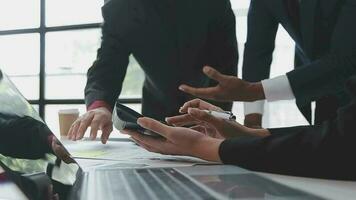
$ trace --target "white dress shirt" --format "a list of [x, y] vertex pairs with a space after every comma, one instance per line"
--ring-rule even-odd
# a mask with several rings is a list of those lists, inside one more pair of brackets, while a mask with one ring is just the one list
[[[295, 99], [295, 97], [290, 85], [288, 78], [286, 75], [282, 75], [271, 79], [268, 79], [261, 81], [266, 99], [269, 102], [277, 101], [282, 100], [290, 100]], [[260, 101], [250, 102], [245, 102], [244, 105], [244, 114], [246, 115], [255, 113], [259, 114], [263, 114], [264, 110], [264, 104], [265, 100], [258, 100]]]

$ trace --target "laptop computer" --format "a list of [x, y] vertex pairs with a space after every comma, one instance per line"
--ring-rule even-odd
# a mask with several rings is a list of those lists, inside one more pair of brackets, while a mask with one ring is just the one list
[[[321, 198], [283, 185], [236, 166], [220, 165], [201, 165], [185, 167], [156, 168], [122, 168], [115, 164], [98, 167], [85, 172], [60, 142], [52, 133], [33, 108], [19, 92], [6, 75], [2, 74], [0, 70], [0, 154], [0, 191], [9, 185], [3, 182], [7, 182], [18, 188], [12, 190], [24, 199], [77, 199], [94, 200], [103, 199], [107, 200], [116, 199], [132, 199], [137, 200], [146, 199], [225, 199], [321, 199]], [[9, 197], [0, 193], [0, 199], [8, 199]]]

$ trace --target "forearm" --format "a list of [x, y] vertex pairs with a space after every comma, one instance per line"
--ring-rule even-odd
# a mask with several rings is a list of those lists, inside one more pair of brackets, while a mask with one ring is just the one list
[[85, 99], [87, 107], [90, 107], [93, 102], [98, 101], [103, 101], [107, 103], [112, 109], [121, 91], [123, 81], [125, 77], [127, 68], [129, 61], [129, 57], [130, 53], [124, 39], [120, 38], [116, 28], [117, 25], [109, 13], [103, 13], [105, 23], [103, 24], [102, 31], [102, 37], [101, 46], [97, 52], [97, 59], [89, 69], [87, 73], [87, 83], [85, 89]]
[[107, 103], [113, 109], [116, 100], [121, 91], [122, 85], [126, 72], [128, 55], [120, 57], [120, 61], [116, 61], [114, 57], [108, 57], [108, 55], [102, 55], [104, 60], [97, 60], [92, 67], [88, 70], [87, 77], [87, 83], [85, 89], [85, 98], [86, 104], [88, 108], [96, 101], [103, 101]]

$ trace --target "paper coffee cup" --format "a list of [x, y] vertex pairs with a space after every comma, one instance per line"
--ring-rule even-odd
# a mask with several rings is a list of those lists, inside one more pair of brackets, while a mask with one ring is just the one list
[[60, 134], [61, 138], [67, 138], [68, 134], [68, 132], [72, 124], [78, 119], [79, 115], [79, 110], [77, 109], [64, 109], [58, 111], [59, 120]]

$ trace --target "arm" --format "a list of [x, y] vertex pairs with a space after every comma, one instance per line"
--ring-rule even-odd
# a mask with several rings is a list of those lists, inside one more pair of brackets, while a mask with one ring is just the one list
[[296, 99], [302, 103], [302, 104], [310, 102], [326, 95], [334, 94], [341, 91], [343, 88], [343, 83], [351, 76], [356, 73], [356, 41], [355, 37], [356, 33], [356, 28], [354, 24], [354, 20], [356, 17], [356, 0], [347, 0], [342, 7], [332, 36], [331, 45], [331, 49], [329, 53], [320, 59], [304, 67], [299, 68], [288, 73], [287, 75]]
[[293, 175], [329, 178], [355, 179], [354, 173], [355, 165], [353, 161], [347, 156], [351, 152], [355, 152], [356, 134], [354, 134], [354, 125], [356, 122], [356, 117], [355, 113], [356, 109], [356, 77], [348, 83], [349, 89], [353, 93], [354, 101], [346, 107], [339, 109], [337, 119], [327, 122], [320, 126], [312, 126], [272, 129], [269, 130], [273, 135], [259, 139], [254, 137], [226, 140], [221, 144], [219, 153], [222, 161], [227, 164], [235, 164], [252, 170]]
[[121, 91], [129, 60], [128, 60], [130, 53], [126, 45], [117, 32], [115, 21], [116, 18], [113, 12], [108, 12], [115, 7], [108, 2], [103, 8], [104, 23], [102, 29], [102, 39], [101, 46], [97, 53], [97, 58], [92, 67], [88, 70], [87, 77], [87, 84], [85, 90], [85, 98], [87, 107], [90, 107], [94, 102], [99, 101], [105, 102], [113, 109], [117, 98]]
[[9, 115], [0, 114], [0, 154], [17, 158], [32, 159], [37, 159], [44, 158], [46, 153], [52, 153], [51, 144], [53, 135], [46, 125], [41, 122], [29, 117], [21, 117]]
[[118, 27], [120, 25], [120, 30], [126, 29], [125, 24], [119, 24], [116, 20], [121, 19], [117, 14], [122, 12], [116, 9], [123, 6], [116, 5], [115, 3], [122, 3], [119, 1], [109, 1], [103, 8], [104, 23], [102, 29], [102, 39], [101, 46], [97, 53], [97, 59], [88, 71], [87, 78], [87, 84], [85, 90], [85, 101], [89, 111], [86, 113], [73, 123], [68, 133], [68, 138], [74, 140], [78, 140], [82, 139], [88, 127], [91, 126], [90, 135], [91, 139], [95, 139], [98, 133], [98, 129], [102, 131], [101, 139], [102, 143], [106, 143], [113, 129], [112, 122], [112, 111], [116, 101], [121, 91], [122, 85], [126, 72], [129, 60], [128, 59], [130, 53], [125, 43], [119, 34]]

